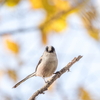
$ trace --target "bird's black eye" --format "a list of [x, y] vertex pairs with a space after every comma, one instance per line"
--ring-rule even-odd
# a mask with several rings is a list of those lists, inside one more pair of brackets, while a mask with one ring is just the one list
[[51, 47], [51, 52], [54, 52], [55, 50], [55, 49], [52, 45]]
[[47, 45], [46, 50], [48, 53], [48, 47]]

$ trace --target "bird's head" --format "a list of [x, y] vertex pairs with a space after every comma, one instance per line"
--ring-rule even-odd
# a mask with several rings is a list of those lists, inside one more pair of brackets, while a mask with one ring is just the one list
[[52, 46], [47, 46], [45, 50], [46, 50], [46, 52], [50, 53], [54, 53], [55, 52], [55, 48]]

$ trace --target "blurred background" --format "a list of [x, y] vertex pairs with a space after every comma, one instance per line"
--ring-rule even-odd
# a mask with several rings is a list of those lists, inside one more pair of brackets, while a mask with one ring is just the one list
[[15, 89], [12, 89], [13, 85], [34, 71], [40, 57], [44, 51], [46, 45], [51, 45], [55, 47], [59, 63], [57, 69], [58, 71], [62, 68], [75, 57], [82, 54], [83, 58], [80, 61], [76, 63], [71, 67], [70, 72], [63, 74], [61, 78], [60, 78], [50, 87], [48, 91], [46, 91], [44, 95], [42, 94], [38, 96], [36, 100], [94, 100], [100, 100], [100, 0], [0, 0], [0, 100], [28, 100], [33, 93], [42, 87], [45, 83], [41, 77], [35, 77], [28, 80]]

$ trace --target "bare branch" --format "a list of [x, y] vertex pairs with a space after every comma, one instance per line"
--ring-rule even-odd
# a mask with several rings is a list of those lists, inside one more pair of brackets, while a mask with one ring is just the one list
[[0, 36], [11, 34], [12, 35], [18, 33], [22, 32], [20, 33], [32, 31], [39, 30], [38, 27], [29, 27], [27, 28], [18, 29], [14, 30], [10, 30], [2, 32], [0, 32]]
[[47, 84], [46, 84], [40, 89], [35, 92], [29, 99], [30, 100], [35, 100], [36, 96], [38, 96], [40, 94], [44, 94], [44, 91], [48, 90], [48, 87], [57, 79], [64, 73], [68, 70], [69, 72], [69, 69], [71, 66], [82, 58], [82, 56], [78, 55], [80, 56], [76, 57], [63, 68], [61, 70], [57, 72], [56, 73], [50, 80]]

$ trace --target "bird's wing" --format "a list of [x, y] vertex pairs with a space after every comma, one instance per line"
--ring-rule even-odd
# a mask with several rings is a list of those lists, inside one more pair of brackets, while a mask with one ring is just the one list
[[36, 72], [39, 65], [42, 61], [42, 56], [41, 56], [39, 61], [36, 67], [35, 72]]

